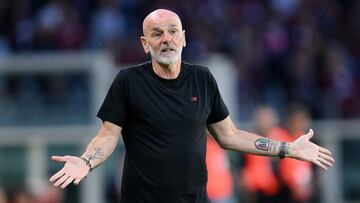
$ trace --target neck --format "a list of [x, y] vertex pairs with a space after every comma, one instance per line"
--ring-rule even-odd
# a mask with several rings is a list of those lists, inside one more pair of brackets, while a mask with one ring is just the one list
[[152, 61], [152, 67], [156, 75], [157, 75], [162, 78], [167, 79], [175, 79], [179, 76], [181, 65], [181, 60], [179, 60], [175, 63], [167, 65], [168, 64], [161, 64], [156, 61], [153, 58]]

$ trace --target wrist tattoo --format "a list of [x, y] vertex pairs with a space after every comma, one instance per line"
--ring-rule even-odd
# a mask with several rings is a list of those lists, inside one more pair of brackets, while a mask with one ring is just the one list
[[257, 139], [254, 143], [255, 147], [259, 150], [265, 151], [269, 151], [269, 149], [273, 150], [274, 146], [274, 145], [271, 141], [271, 140], [264, 138], [261, 138]]
[[89, 162], [94, 160], [98, 159], [102, 160], [104, 157], [104, 152], [102, 148], [94, 148], [95, 152], [96, 153], [88, 155], [87, 154], [86, 159], [87, 157]]

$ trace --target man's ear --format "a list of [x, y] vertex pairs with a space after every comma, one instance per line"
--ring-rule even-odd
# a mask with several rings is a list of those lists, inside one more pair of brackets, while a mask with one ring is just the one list
[[147, 55], [149, 53], [149, 49], [146, 38], [143, 36], [141, 36], [140, 39], [144, 50]]
[[186, 47], [186, 43], [185, 30], [183, 30], [183, 47]]

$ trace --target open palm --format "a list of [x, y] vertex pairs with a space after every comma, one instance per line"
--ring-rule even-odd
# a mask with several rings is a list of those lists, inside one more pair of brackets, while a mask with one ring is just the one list
[[63, 162], [65, 163], [64, 167], [50, 178], [50, 182], [51, 182], [55, 185], [53, 186], [57, 186], [61, 185], [63, 189], [71, 183], [73, 182], [77, 185], [80, 181], [86, 177], [89, 172], [89, 168], [86, 164], [81, 158], [74, 156], [52, 156], [51, 159], [58, 162]]
[[297, 139], [292, 143], [291, 144], [289, 150], [290, 157], [302, 160], [311, 162], [324, 169], [325, 170], [332, 166], [335, 161], [333, 157], [331, 156], [331, 152], [328, 150], [315, 144], [309, 140], [313, 137], [314, 132], [311, 128], [310, 130], [307, 134], [303, 135]]

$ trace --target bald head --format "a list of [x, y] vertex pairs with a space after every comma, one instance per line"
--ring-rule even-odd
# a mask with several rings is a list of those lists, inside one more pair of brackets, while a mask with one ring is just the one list
[[157, 9], [149, 14], [144, 20], [143, 23], [143, 31], [144, 37], [156, 24], [160, 24], [165, 22], [169, 22], [173, 24], [175, 25], [173, 26], [178, 26], [179, 29], [182, 30], [182, 26], [181, 21], [178, 15], [172, 11], [165, 9]]

